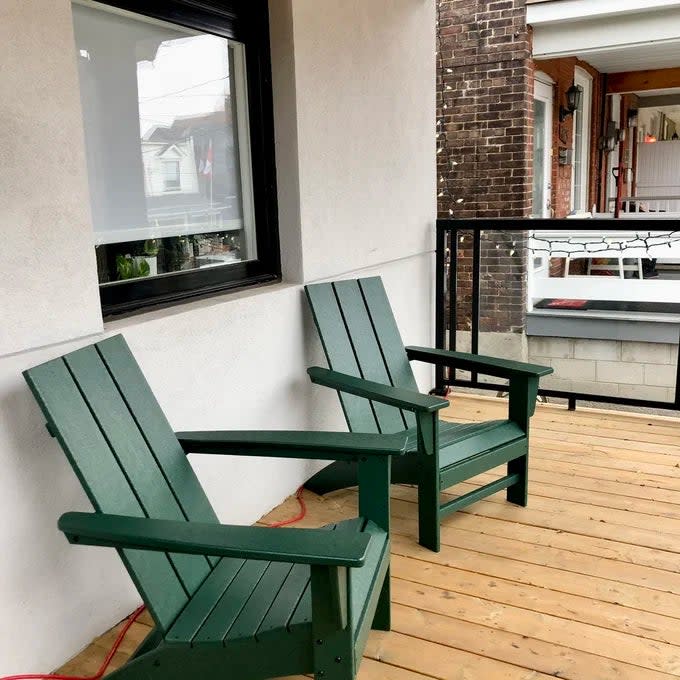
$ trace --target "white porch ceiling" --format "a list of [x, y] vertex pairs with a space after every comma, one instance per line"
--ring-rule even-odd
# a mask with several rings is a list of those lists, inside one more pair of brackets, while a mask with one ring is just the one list
[[611, 2], [607, 0], [597, 3], [592, 0], [553, 0], [528, 6], [528, 23], [534, 28], [534, 57], [539, 58], [555, 58], [567, 56], [576, 56], [589, 63], [601, 72], [610, 73], [680, 67], [680, 0], [649, 0], [642, 9], [639, 0]]
[[600, 72], [607, 73], [672, 68], [680, 66], [680, 38], [675, 40], [662, 43], [650, 43], [619, 48], [583, 51], [575, 55], [589, 63]]

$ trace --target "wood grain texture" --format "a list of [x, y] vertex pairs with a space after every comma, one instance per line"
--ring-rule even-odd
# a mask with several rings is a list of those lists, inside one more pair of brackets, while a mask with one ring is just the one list
[[[680, 508], [680, 468], [665, 464], [664, 475], [654, 477], [660, 486], [651, 486], [645, 473], [628, 470], [629, 461], [588, 449], [590, 464], [585, 467], [579, 452], [587, 448], [589, 434], [609, 438], [608, 448], [637, 454], [642, 466], [649, 451], [646, 444], [667, 444], [665, 455], [680, 462], [680, 420], [581, 409], [574, 413], [549, 405], [540, 405], [531, 424], [537, 439], [567, 444], [564, 462], [543, 457], [541, 444], [531, 446], [529, 508], [509, 508], [500, 496], [481, 501], [444, 520], [441, 533], [442, 551], [437, 555], [417, 545], [416, 489], [406, 486], [392, 486], [392, 633], [371, 631], [358, 680], [419, 680], [426, 677], [477, 680], [536, 680], [553, 676], [573, 680], [668, 680], [680, 676], [680, 536], [673, 532]], [[322, 498], [306, 493], [309, 514], [299, 526], [316, 526], [356, 515], [357, 492], [347, 489]], [[506, 411], [505, 400], [454, 396], [454, 406], [443, 413], [444, 418], [484, 421]], [[110, 631], [64, 668], [83, 674], [98, 666], [114, 634]], [[491, 481], [495, 474], [488, 471], [441, 496], [445, 501]], [[145, 619], [132, 630], [134, 640], [122, 648], [115, 660], [119, 666], [149, 629]], [[297, 512], [293, 497], [262, 519], [262, 524], [286, 518]], [[653, 538], [664, 547], [637, 543], [641, 535]]]

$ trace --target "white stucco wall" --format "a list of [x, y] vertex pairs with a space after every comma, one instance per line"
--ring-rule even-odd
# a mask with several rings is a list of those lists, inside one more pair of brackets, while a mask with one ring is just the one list
[[[100, 331], [102, 327], [99, 305], [94, 251], [92, 247], [89, 204], [83, 198], [87, 192], [81, 108], [69, 3], [65, 0], [2, 0], [0, 6], [0, 170], [0, 355]], [[78, 299], [78, 305], [64, 304], [65, 300]]]
[[[342, 275], [382, 274], [406, 341], [423, 344], [432, 341], [433, 231], [435, 214], [434, 123], [434, 0], [338, 0], [320, 11], [313, 0], [272, 0], [272, 37], [282, 250], [286, 283], [208, 299], [103, 325], [105, 334], [124, 332], [174, 428], [345, 428], [335, 394], [307, 384], [305, 367], [323, 361], [300, 283]], [[35, 163], [34, 136], [41, 135], [43, 173], [50, 183], [1, 182], [0, 222], [5, 246], [29, 242], [34, 258], [29, 261], [3, 250], [2, 320], [11, 320], [0, 355], [0, 516], [7, 518], [0, 529], [0, 611], [0, 674], [47, 671], [59, 665], [136, 605], [137, 598], [113, 551], [70, 547], [56, 529], [57, 516], [69, 509], [88, 509], [87, 501], [57, 444], [46, 433], [41, 415], [20, 374], [22, 370], [101, 337], [94, 258], [92, 254], [80, 119], [74, 106], [78, 97], [68, 0], [6, 0], [0, 6], [0, 32], [3, 69], [0, 86], [0, 110], [12, 109], [11, 123], [13, 155], [7, 155], [7, 139], [0, 147], [3, 158], [0, 179], [21, 175]], [[228, 459], [211, 460], [195, 459], [196, 468], [223, 522], [250, 523], [278, 503], [313, 471], [313, 464], [293, 461]], [[50, 107], [34, 100], [31, 88], [23, 87], [41, 70], [51, 74], [47, 95], [55, 99]], [[41, 209], [51, 216], [49, 240], [30, 230], [30, 211]], [[49, 259], [54, 246], [62, 257], [83, 258], [67, 272]], [[431, 385], [429, 371], [418, 372], [423, 389]], [[49, 312], [41, 308], [43, 294], [50, 296]], [[44, 58], [46, 42], [52, 48], [50, 60]]]
[[434, 247], [434, 230], [423, 230], [421, 212], [415, 209], [425, 195], [431, 195], [434, 178], [435, 139], [425, 139], [414, 131], [431, 129], [435, 94], [432, 84], [432, 60], [425, 50], [434, 43], [434, 37], [423, 36], [423, 28], [432, 22], [432, 3], [420, 0], [348, 0], [324, 3], [321, 12], [318, 0], [295, 0], [293, 14], [298, 112], [299, 146], [304, 274], [309, 281], [428, 251]]

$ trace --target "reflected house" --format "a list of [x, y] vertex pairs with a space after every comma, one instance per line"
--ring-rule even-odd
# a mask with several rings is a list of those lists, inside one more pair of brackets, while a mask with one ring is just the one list
[[149, 129], [141, 141], [147, 211], [149, 222], [156, 226], [186, 226], [191, 233], [206, 227], [229, 229], [241, 229], [240, 208], [237, 198], [239, 191], [238, 171], [234, 161], [237, 156], [234, 149], [231, 116], [221, 111], [204, 115], [177, 119], [168, 127], [157, 125]]

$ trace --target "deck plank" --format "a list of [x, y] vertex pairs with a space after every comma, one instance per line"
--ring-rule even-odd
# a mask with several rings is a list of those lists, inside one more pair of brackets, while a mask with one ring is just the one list
[[[358, 680], [423, 680], [427, 678], [478, 680], [538, 680], [557, 677], [573, 680], [667, 680], [680, 677], [680, 419], [583, 408], [571, 413], [560, 406], [541, 404], [532, 422], [529, 508], [508, 505], [501, 494], [490, 497], [446, 518], [442, 528], [442, 551], [437, 555], [417, 545], [416, 491], [410, 486], [392, 487], [393, 548], [393, 632], [372, 632]], [[356, 514], [357, 491], [345, 490], [321, 498], [306, 492], [308, 516], [296, 526], [318, 526]], [[507, 400], [456, 395], [442, 416], [453, 422], [505, 417]], [[97, 669], [119, 627], [102, 636], [63, 668], [71, 673], [84, 674]], [[150, 618], [141, 618], [115, 658], [114, 667], [119, 667], [150, 628]], [[298, 514], [293, 497], [260, 520], [264, 524]], [[444, 496], [453, 497], [494, 479], [492, 471], [447, 491]]]

